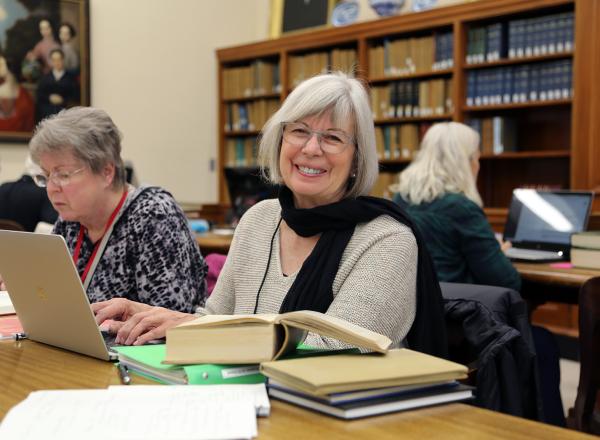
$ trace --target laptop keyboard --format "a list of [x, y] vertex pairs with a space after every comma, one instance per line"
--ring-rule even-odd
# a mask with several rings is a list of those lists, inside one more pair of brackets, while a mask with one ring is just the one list
[[559, 259], [562, 257], [557, 252], [553, 251], [535, 250], [519, 248], [509, 248], [505, 253], [507, 257], [515, 259], [534, 260], [540, 260]]

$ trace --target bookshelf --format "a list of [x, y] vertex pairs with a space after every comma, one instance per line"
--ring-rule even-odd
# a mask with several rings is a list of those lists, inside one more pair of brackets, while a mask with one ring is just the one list
[[[450, 120], [469, 123], [480, 130], [487, 143], [482, 154], [479, 187], [491, 223], [497, 230], [502, 227], [513, 188], [522, 186], [600, 190], [600, 86], [596, 79], [600, 74], [600, 2], [585, 0], [481, 0], [468, 3], [347, 26], [292, 34], [276, 39], [217, 50], [219, 82], [219, 198], [222, 203], [228, 202], [223, 172], [224, 166], [253, 165], [253, 148], [247, 145], [259, 135], [259, 124], [287, 95], [300, 80], [330, 68], [355, 68], [356, 75], [370, 84], [381, 169], [380, 179], [374, 191], [379, 194], [410, 161], [425, 130], [434, 122]], [[239, 107], [266, 106], [258, 120], [239, 129]], [[267, 69], [267, 81], [256, 77]], [[591, 227], [600, 227], [594, 216]]]

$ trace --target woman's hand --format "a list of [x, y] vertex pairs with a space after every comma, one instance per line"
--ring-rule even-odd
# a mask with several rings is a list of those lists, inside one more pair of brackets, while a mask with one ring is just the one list
[[0, 291], [6, 291], [7, 289], [5, 284], [3, 280], [1, 274], [0, 277]]
[[109, 331], [118, 333], [115, 340], [116, 344], [129, 345], [142, 345], [152, 340], [165, 337], [167, 329], [174, 327], [185, 321], [196, 319], [196, 315], [171, 310], [160, 307], [153, 307], [149, 310], [144, 311], [135, 314], [124, 322], [112, 322], [109, 328]]
[[152, 306], [122, 298], [114, 298], [112, 299], [91, 304], [92, 311], [95, 315], [96, 323], [100, 326], [105, 320], [125, 321], [137, 313], [152, 309]]

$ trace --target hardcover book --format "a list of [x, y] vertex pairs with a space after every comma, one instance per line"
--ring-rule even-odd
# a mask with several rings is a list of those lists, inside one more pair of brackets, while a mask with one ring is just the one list
[[164, 363], [183, 364], [212, 363], [233, 364], [259, 363], [276, 359], [295, 350], [298, 343], [304, 340], [307, 332], [311, 332], [369, 350], [385, 353], [392, 341], [387, 337], [334, 317], [313, 311], [296, 311], [282, 314], [230, 315], [207, 315], [180, 325], [167, 331], [166, 358]]
[[333, 393], [407, 385], [421, 384], [454, 380], [465, 378], [468, 370], [465, 366], [426, 354], [406, 349], [392, 349], [385, 355], [375, 354], [343, 354], [280, 360], [262, 363], [260, 369], [264, 375], [290, 388], [315, 396], [323, 396]]

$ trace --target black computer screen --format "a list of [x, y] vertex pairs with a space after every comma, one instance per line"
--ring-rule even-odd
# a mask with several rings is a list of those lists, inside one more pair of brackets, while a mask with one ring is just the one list
[[517, 189], [514, 190], [504, 235], [504, 239], [516, 243], [525, 242], [552, 243], [569, 245], [571, 234], [585, 230], [593, 197], [592, 192], [548, 191], [539, 191], [532, 189]]
[[278, 186], [268, 183], [260, 174], [258, 167], [226, 167], [224, 170], [232, 208], [232, 217], [229, 221], [235, 225], [246, 211], [255, 204], [263, 200], [277, 197], [278, 193]]

